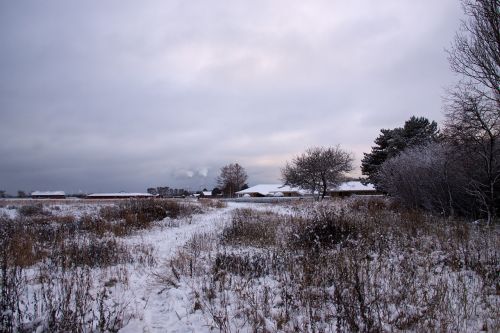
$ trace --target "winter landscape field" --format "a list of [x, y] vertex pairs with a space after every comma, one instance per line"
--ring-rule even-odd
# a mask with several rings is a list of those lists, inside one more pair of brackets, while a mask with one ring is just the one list
[[226, 202], [215, 200], [167, 199], [89, 201], [83, 200], [4, 200], [0, 202], [1, 264], [2, 297], [0, 302], [1, 332], [105, 332], [379, 332], [431, 331], [494, 332], [500, 330], [500, 233], [498, 226], [447, 219], [401, 208], [384, 198], [358, 198], [340, 200], [310, 201], [301, 200], [269, 204]]

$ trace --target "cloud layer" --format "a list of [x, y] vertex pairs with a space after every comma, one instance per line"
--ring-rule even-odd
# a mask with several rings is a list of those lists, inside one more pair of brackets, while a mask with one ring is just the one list
[[194, 188], [213, 187], [218, 170], [227, 163], [238, 162], [248, 170], [250, 184], [279, 181], [281, 167], [285, 161], [310, 146], [340, 144], [355, 154], [358, 162], [371, 145], [380, 129], [399, 126], [412, 115], [422, 115], [440, 121], [442, 89], [453, 82], [444, 51], [452, 39], [461, 14], [458, 1], [402, 0], [360, 1], [177, 1], [90, 1], [78, 2], [56, 1], [6, 1], [0, 4], [0, 179], [0, 187], [12, 193], [18, 189], [31, 190], [101, 191], [142, 190], [153, 184]]

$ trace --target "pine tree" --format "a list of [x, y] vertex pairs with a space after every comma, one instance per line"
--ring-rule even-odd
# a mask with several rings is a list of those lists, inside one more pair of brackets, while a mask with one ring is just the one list
[[417, 117], [413, 116], [405, 122], [404, 126], [392, 129], [382, 129], [380, 134], [375, 140], [375, 144], [370, 153], [364, 153], [361, 166], [362, 174], [367, 176], [367, 181], [377, 186], [377, 173], [382, 163], [391, 158], [396, 156], [405, 149], [412, 146], [422, 145], [437, 140], [438, 134], [438, 127], [435, 121], [430, 121], [424, 117]]

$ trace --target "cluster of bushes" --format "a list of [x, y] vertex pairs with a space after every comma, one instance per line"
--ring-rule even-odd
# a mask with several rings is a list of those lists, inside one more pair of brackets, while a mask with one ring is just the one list
[[193, 310], [203, 310], [213, 321], [213, 325], [224, 331], [228, 331], [251, 328], [256, 331], [379, 331], [390, 330], [435, 331], [500, 330], [500, 297], [498, 293], [500, 286], [500, 232], [492, 227], [447, 220], [415, 211], [390, 209], [391, 203], [381, 200], [365, 202], [353, 201], [342, 207], [333, 203], [317, 203], [312, 206], [303, 206], [288, 215], [250, 210], [236, 211], [231, 222], [220, 236], [212, 235], [213, 246], [197, 245], [198, 238], [189, 243], [171, 263], [174, 285], [184, 278], [193, 279], [194, 291]]
[[121, 202], [117, 205], [102, 207], [99, 214], [100, 221], [85, 221], [91, 225], [97, 223], [101, 225], [111, 221], [113, 225], [109, 225], [109, 231], [114, 232], [119, 234], [123, 234], [131, 231], [150, 228], [153, 222], [162, 220], [168, 217], [174, 219], [182, 217], [186, 217], [203, 212], [202, 208], [198, 205], [180, 202], [175, 200], [155, 199], [149, 200], [129, 200]]

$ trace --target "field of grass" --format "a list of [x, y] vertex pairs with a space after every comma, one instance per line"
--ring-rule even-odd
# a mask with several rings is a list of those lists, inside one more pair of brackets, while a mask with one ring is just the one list
[[398, 332], [402, 331], [421, 332], [443, 331], [448, 332], [500, 332], [500, 234], [498, 226], [487, 226], [445, 219], [395, 207], [385, 200], [348, 200], [320, 203], [303, 203], [270, 210], [240, 209], [233, 211], [231, 221], [222, 232], [195, 236], [171, 261], [169, 270], [165, 274], [167, 283], [173, 287], [182, 284], [192, 286], [192, 311], [202, 311], [210, 320], [212, 327], [223, 332]]
[[171, 200], [111, 200], [90, 202], [86, 200], [73, 201], [59, 200], [4, 200], [0, 217], [0, 285], [1, 289], [0, 312], [0, 332], [61, 332], [118, 331], [134, 314], [128, 307], [130, 300], [120, 299], [120, 294], [129, 287], [130, 270], [151, 269], [158, 265], [154, 247], [146, 242], [130, 243], [127, 239], [142, 232], [157, 227], [168, 228], [189, 222], [193, 215], [203, 213], [209, 205], [203, 203]]
[[7, 200], [0, 202], [0, 332], [134, 332], [138, 331], [253, 332], [437, 332], [500, 332], [500, 230], [498, 225], [488, 226], [467, 221], [453, 220], [402, 209], [381, 198], [359, 198], [318, 202], [302, 201], [267, 204], [247, 203], [225, 203], [214, 200], [111, 200], [90, 202], [86, 200], [57, 201]]

